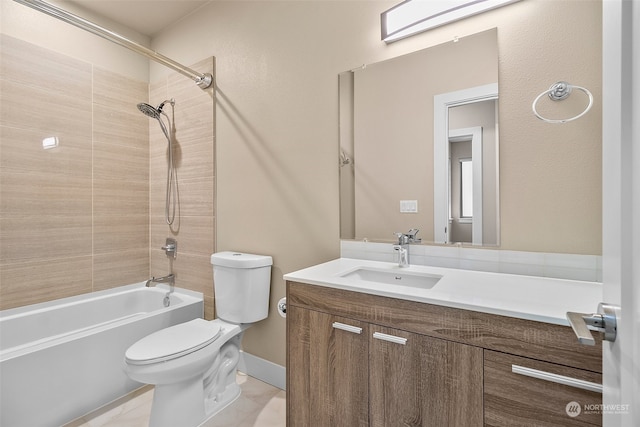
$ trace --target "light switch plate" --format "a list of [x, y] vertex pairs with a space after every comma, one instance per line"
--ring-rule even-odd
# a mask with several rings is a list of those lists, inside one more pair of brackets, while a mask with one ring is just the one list
[[418, 211], [418, 201], [416, 200], [401, 200], [400, 203], [400, 212], [403, 213], [417, 213]]

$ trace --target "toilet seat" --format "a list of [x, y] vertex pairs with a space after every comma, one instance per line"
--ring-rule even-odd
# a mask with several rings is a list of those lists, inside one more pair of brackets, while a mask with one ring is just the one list
[[221, 325], [199, 318], [158, 331], [143, 338], [131, 346], [125, 353], [126, 362], [133, 365], [144, 365], [168, 361], [194, 352], [203, 348], [215, 341], [221, 334]]

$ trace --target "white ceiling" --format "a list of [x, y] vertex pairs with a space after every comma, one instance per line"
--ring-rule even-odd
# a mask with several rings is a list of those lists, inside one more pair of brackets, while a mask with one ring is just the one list
[[67, 0], [82, 8], [88, 10], [132, 29], [141, 34], [151, 37], [171, 24], [190, 14], [210, 0]]

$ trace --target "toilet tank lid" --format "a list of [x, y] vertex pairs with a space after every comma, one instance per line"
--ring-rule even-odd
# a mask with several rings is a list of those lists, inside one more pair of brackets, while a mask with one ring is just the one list
[[221, 266], [235, 268], [255, 268], [268, 266], [272, 266], [272, 257], [268, 256], [228, 251], [211, 254], [211, 264], [215, 266]]

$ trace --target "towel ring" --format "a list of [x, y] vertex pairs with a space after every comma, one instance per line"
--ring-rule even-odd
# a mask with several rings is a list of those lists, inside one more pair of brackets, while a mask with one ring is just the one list
[[[593, 104], [593, 96], [590, 91], [583, 87], [569, 84], [568, 82], [560, 81], [551, 86], [547, 91], [545, 91], [536, 97], [532, 104], [532, 109], [537, 118], [549, 123], [566, 123], [578, 119], [587, 113], [591, 108]], [[589, 103], [585, 110], [579, 114], [571, 118], [565, 119], [549, 119], [544, 117], [537, 112], [536, 107], [537, 103], [544, 95], [548, 95], [551, 100], [558, 101], [565, 99], [571, 94], [573, 88], [585, 93], [589, 98]]]

